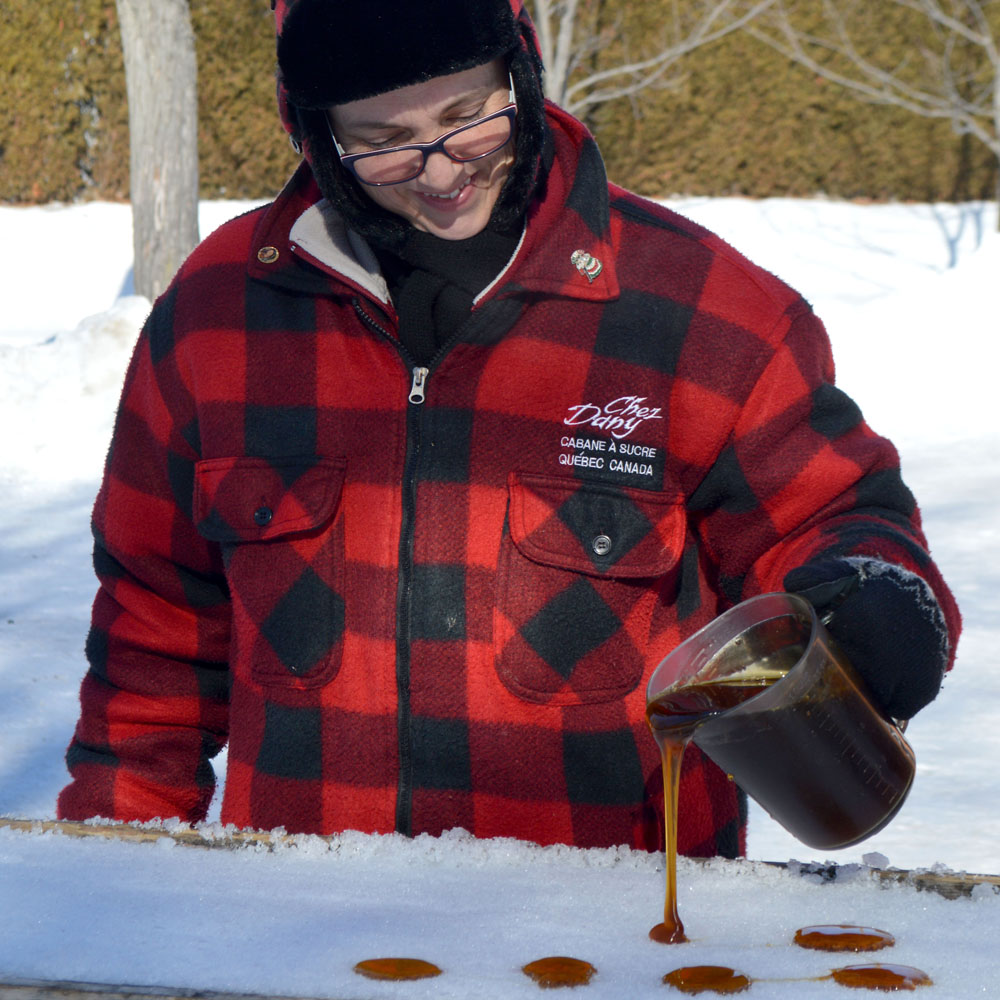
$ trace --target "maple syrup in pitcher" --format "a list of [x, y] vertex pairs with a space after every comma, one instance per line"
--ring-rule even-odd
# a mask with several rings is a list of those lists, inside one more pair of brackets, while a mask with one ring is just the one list
[[647, 704], [646, 718], [661, 753], [664, 793], [666, 891], [663, 922], [651, 928], [649, 936], [660, 943], [680, 943], [687, 940], [677, 908], [676, 870], [680, 768], [684, 751], [698, 727], [709, 717], [741, 703], [783, 676], [799, 657], [793, 650], [783, 660], [754, 664], [730, 676], [668, 689]]
[[681, 758], [690, 740], [798, 839], [810, 847], [833, 849], [857, 843], [881, 829], [897, 812], [909, 790], [915, 768], [913, 754], [898, 728], [877, 711], [862, 680], [835, 645], [805, 599], [791, 594], [765, 594], [733, 607], [681, 644], [658, 665], [647, 686], [647, 721], [660, 749], [663, 767], [666, 869], [665, 920], [650, 931], [652, 939], [665, 943], [686, 941], [676, 902], [677, 808]]

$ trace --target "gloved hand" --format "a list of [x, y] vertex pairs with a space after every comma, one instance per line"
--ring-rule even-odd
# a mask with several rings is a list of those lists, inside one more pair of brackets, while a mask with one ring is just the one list
[[926, 581], [900, 567], [874, 559], [861, 558], [833, 559], [813, 562], [792, 570], [784, 577], [784, 589], [810, 600], [829, 632], [870, 687], [874, 697], [887, 715], [898, 720], [909, 719], [937, 695], [948, 660], [948, 635], [941, 610]]

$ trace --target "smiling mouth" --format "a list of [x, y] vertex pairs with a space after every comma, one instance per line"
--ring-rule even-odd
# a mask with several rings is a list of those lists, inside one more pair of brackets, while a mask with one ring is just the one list
[[460, 187], [447, 194], [436, 194], [429, 192], [423, 192], [423, 196], [441, 201], [451, 201], [455, 199], [471, 184], [472, 178], [468, 177]]

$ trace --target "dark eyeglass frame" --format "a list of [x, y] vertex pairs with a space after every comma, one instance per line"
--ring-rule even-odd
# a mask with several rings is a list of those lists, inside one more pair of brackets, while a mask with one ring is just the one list
[[[509, 74], [509, 92], [508, 103], [505, 107], [445, 133], [432, 142], [406, 144], [351, 154], [345, 152], [334, 135], [331, 122], [327, 114], [328, 129], [341, 163], [359, 182], [368, 186], [391, 186], [408, 182], [416, 178], [425, 170], [429, 155], [436, 152], [442, 153], [454, 162], [463, 163], [474, 162], [496, 153], [511, 141], [514, 134], [517, 106], [512, 74]], [[509, 118], [510, 130], [508, 137], [496, 147], [473, 157], [463, 158], [455, 156], [446, 149], [445, 144], [461, 133], [502, 117]], [[358, 161], [390, 154], [417, 150], [421, 155], [420, 168], [404, 179], [393, 181], [369, 181], [360, 176], [357, 170]]]

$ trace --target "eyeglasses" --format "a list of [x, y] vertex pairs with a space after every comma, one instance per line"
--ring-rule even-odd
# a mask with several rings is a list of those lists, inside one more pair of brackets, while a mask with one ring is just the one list
[[428, 156], [438, 152], [443, 153], [453, 161], [463, 163], [475, 161], [497, 152], [511, 140], [517, 109], [513, 80], [510, 76], [508, 106], [446, 133], [432, 142], [401, 145], [352, 154], [346, 154], [335, 137], [328, 117], [328, 126], [341, 163], [362, 183], [372, 186], [396, 185], [414, 179], [425, 169]]

